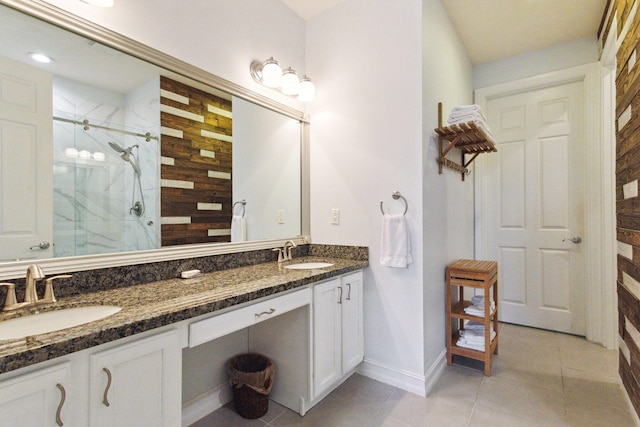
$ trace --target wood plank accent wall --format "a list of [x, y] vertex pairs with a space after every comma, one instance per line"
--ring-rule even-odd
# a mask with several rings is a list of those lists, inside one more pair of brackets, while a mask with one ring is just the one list
[[212, 242], [229, 242], [232, 200], [232, 106], [231, 101], [161, 76], [161, 242], [162, 246]]
[[619, 350], [619, 372], [624, 386], [636, 411], [640, 416], [640, 199], [638, 195], [638, 183], [640, 179], [640, 68], [636, 63], [636, 56], [639, 52], [640, 42], [640, 13], [631, 14], [636, 0], [609, 0], [608, 7], [612, 8], [609, 14], [605, 11], [600, 35], [602, 46], [605, 42], [607, 34], [612, 30], [612, 17], [616, 16], [617, 24], [616, 32], [619, 37], [626, 26], [628, 29], [616, 53], [617, 66], [616, 75], [616, 210], [618, 251], [617, 274]]

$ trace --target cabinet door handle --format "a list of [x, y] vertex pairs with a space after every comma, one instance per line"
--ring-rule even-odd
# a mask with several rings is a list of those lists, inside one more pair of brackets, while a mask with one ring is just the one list
[[56, 411], [56, 422], [58, 426], [62, 427], [64, 424], [61, 418], [61, 412], [63, 407], [66, 400], [66, 391], [64, 387], [60, 384], [56, 384], [57, 388], [61, 391], [61, 396], [59, 404]]
[[255, 317], [258, 318], [264, 315], [268, 315], [273, 314], [276, 310], [273, 308], [270, 309], [270, 310], [259, 313], [255, 313]]
[[108, 393], [110, 389], [112, 381], [112, 375], [109, 369], [105, 367], [104, 366], [103, 370], [107, 375], [107, 384], [104, 391], [103, 400], [103, 404], [107, 407], [111, 406], [110, 405], [108, 398]]
[[348, 290], [346, 300], [351, 300], [350, 293], [351, 295], [351, 284], [349, 283], [347, 283], [347, 288]]
[[338, 304], [342, 304], [343, 289], [340, 285], [338, 288], [340, 292], [339, 295], [339, 297]]

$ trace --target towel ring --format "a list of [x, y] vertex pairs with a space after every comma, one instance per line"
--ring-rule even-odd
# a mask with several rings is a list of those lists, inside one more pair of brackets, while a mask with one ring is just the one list
[[242, 201], [240, 201], [233, 203], [232, 208], [232, 214], [234, 213], [235, 207], [236, 205], [240, 204], [242, 207], [242, 215], [240, 216], [244, 217], [245, 213], [245, 207], [247, 202], [244, 198]]
[[[405, 205], [405, 209], [403, 215], [407, 215], [406, 214], [408, 210], [408, 203], [405, 197], [401, 195], [399, 191], [395, 191], [392, 193], [392, 197], [395, 201], [396, 200], [401, 198], [404, 201]], [[385, 213], [383, 209], [383, 203], [381, 200], [380, 205], [380, 209], [382, 214], [385, 215]]]

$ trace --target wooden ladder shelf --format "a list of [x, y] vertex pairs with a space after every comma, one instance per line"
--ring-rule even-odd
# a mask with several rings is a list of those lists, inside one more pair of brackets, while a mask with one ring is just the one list
[[[438, 134], [439, 154], [439, 174], [443, 174], [443, 166], [460, 172], [463, 181], [465, 180], [465, 176], [471, 173], [467, 167], [472, 163], [479, 154], [490, 152], [498, 152], [493, 140], [482, 127], [477, 126], [475, 122], [462, 123], [448, 126], [443, 126], [442, 103], [438, 103], [438, 127], [434, 130]], [[454, 147], [460, 149], [461, 153], [461, 163], [459, 164], [445, 157]], [[470, 160], [464, 160], [467, 154], [471, 155]]]

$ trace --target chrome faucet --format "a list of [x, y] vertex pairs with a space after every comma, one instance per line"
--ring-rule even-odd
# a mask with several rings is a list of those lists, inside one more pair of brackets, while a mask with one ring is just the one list
[[36, 282], [45, 278], [45, 276], [40, 266], [36, 264], [33, 264], [28, 267], [26, 275], [26, 282], [24, 302], [27, 303], [34, 303], [38, 301], [38, 297], [36, 289]]
[[292, 249], [296, 247], [297, 247], [296, 243], [291, 240], [288, 240], [284, 245], [282, 250], [284, 255], [282, 260], [287, 261], [292, 260]]

